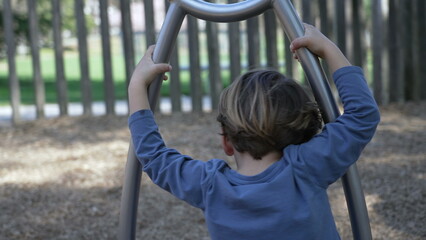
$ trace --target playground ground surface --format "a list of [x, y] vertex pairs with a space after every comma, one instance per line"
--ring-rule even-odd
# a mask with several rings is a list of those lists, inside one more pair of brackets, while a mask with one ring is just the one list
[[[122, 184], [127, 153], [129, 136], [126, 116], [104, 117], [68, 117], [26, 122], [14, 127], [0, 127], [0, 239], [116, 239]], [[362, 180], [374, 239], [393, 239], [418, 240], [426, 238], [426, 148], [426, 102], [381, 107], [382, 121], [374, 138], [364, 151], [358, 163], [358, 167]], [[201, 212], [177, 200], [151, 183], [144, 174], [141, 188], [137, 228], [137, 239], [209, 239]], [[219, 128], [213, 113], [193, 114], [157, 115], [161, 131], [168, 145], [199, 159], [226, 158], [220, 147]], [[339, 181], [330, 187], [329, 194], [338, 229], [343, 239], [352, 239], [343, 191]]]

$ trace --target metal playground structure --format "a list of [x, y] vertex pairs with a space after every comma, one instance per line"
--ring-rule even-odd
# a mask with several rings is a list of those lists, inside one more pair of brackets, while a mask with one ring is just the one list
[[[171, 0], [169, 9], [158, 37], [153, 57], [154, 63], [168, 63], [183, 21], [188, 14], [200, 19], [215, 22], [229, 22], [242, 21], [258, 15], [269, 9], [273, 9], [290, 41], [304, 35], [304, 27], [290, 0], [251, 0], [230, 4], [219, 4], [211, 3], [200, 0]], [[138, 202], [142, 171], [141, 166], [135, 155], [133, 145], [130, 143], [122, 193], [119, 225], [118, 240], [135, 240]], [[354, 240], [368, 240], [372, 238], [368, 214], [357, 168], [354, 163], [342, 178], [343, 186], [347, 203]], [[334, 99], [318, 58], [306, 49], [300, 49], [297, 53], [316, 100], [321, 108], [324, 122], [333, 122], [340, 114], [338, 107]], [[152, 109], [156, 109], [163, 76], [159, 74], [149, 88], [149, 101]]]

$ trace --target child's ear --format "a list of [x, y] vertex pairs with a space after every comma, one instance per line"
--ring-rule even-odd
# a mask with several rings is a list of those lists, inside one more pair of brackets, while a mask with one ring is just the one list
[[227, 156], [233, 156], [234, 154], [234, 148], [232, 144], [226, 136], [227, 135], [222, 135], [222, 146], [224, 151]]

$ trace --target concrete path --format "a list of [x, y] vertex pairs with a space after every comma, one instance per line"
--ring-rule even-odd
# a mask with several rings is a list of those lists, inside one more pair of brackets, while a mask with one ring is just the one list
[[[20, 117], [22, 121], [30, 121], [36, 119], [36, 111], [34, 105], [22, 105], [20, 108]], [[12, 110], [10, 106], [0, 106], [0, 127], [11, 126], [11, 122]], [[59, 108], [57, 104], [46, 104], [44, 108], [46, 118], [54, 118], [59, 116]], [[81, 103], [69, 103], [68, 107], [69, 115], [72, 116], [79, 116], [83, 114], [83, 108]], [[98, 116], [104, 115], [106, 113], [105, 106], [105, 102], [93, 102], [92, 107], [93, 115]], [[122, 100], [115, 102], [115, 110], [117, 115], [127, 115], [128, 111], [127, 102]], [[171, 114], [171, 102], [170, 98], [161, 98], [160, 103], [160, 112], [166, 114]], [[183, 96], [181, 100], [182, 104], [183, 112], [189, 112], [192, 110], [191, 103], [191, 98], [187, 96]], [[203, 111], [211, 111], [211, 99], [206, 95], [203, 99]]]

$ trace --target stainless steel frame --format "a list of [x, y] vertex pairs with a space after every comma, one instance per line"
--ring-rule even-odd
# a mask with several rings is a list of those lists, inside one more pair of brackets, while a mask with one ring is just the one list
[[[169, 9], [158, 38], [153, 56], [154, 63], [167, 63], [174, 46], [184, 18], [188, 14], [204, 20], [218, 22], [228, 22], [241, 21], [258, 15], [271, 8], [275, 11], [288, 37], [292, 40], [304, 34], [304, 27], [290, 0], [249, 0], [232, 4], [217, 4], [196, 0], [171, 0]], [[140, 183], [141, 179], [141, 167], [135, 155], [132, 143], [130, 143], [121, 201], [118, 238], [122, 240], [135, 239], [137, 213]], [[342, 178], [343, 185], [350, 217], [354, 239], [367, 240], [372, 239], [368, 215], [363, 192], [355, 163]], [[306, 49], [299, 49], [298, 55], [317, 102], [323, 111], [324, 122], [333, 122], [340, 114], [337, 105], [334, 100], [329, 86], [318, 59]], [[151, 85], [149, 89], [149, 101], [152, 109], [155, 109], [159, 95], [163, 76], [158, 76]]]

